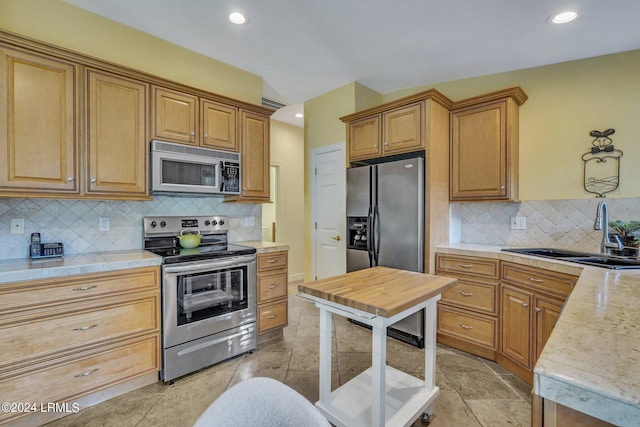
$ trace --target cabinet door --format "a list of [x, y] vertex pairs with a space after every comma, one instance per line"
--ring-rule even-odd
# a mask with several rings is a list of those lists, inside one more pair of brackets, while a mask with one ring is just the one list
[[389, 111], [383, 113], [383, 154], [387, 155], [403, 153], [419, 150], [424, 148], [422, 141], [422, 111], [421, 104], [419, 103]]
[[563, 301], [536, 295], [535, 300], [535, 319], [536, 341], [534, 365], [538, 358], [543, 348], [551, 333], [560, 314], [563, 305]]
[[502, 291], [502, 311], [501, 315], [502, 353], [506, 356], [519, 363], [528, 369], [531, 367], [532, 319], [532, 311], [531, 307], [532, 301], [532, 293], [508, 286], [503, 284]]
[[201, 106], [202, 140], [200, 145], [207, 147], [233, 151], [238, 151], [236, 136], [236, 124], [237, 108], [205, 100], [201, 100]]
[[191, 95], [162, 88], [154, 87], [153, 94], [153, 139], [157, 139], [167, 141], [193, 145], [197, 145], [198, 137], [197, 123], [196, 125], [198, 104], [196, 96]]
[[103, 193], [143, 195], [147, 193], [147, 125], [146, 127], [148, 85], [143, 83], [92, 70], [88, 70], [88, 77], [88, 176], [87, 193]]
[[375, 157], [381, 154], [380, 139], [380, 115], [365, 118], [349, 123], [348, 128], [349, 161], [360, 160]]
[[76, 115], [77, 107], [76, 94], [77, 70], [76, 65], [59, 60], [7, 49], [0, 49], [0, 187], [3, 191], [52, 192], [77, 193], [79, 189], [78, 182], [78, 165], [77, 124]]
[[242, 170], [242, 193], [241, 198], [269, 201], [270, 195], [269, 169], [270, 165], [269, 130], [269, 118], [256, 113], [245, 111], [241, 111], [241, 124], [240, 128], [241, 142]]
[[507, 195], [507, 144], [506, 121], [506, 102], [497, 102], [452, 112], [451, 117], [451, 200], [476, 199], [505, 199]]

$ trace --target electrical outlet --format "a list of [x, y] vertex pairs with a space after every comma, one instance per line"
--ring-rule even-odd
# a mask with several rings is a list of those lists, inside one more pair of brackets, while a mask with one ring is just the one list
[[99, 220], [99, 231], [104, 232], [109, 231], [110, 229], [110, 218], [106, 217], [101, 217]]
[[511, 229], [514, 230], [526, 230], [526, 217], [511, 217]]
[[25, 225], [24, 224], [24, 219], [20, 218], [12, 218], [10, 221], [10, 234], [24, 234], [25, 230], [24, 229]]
[[252, 216], [245, 216], [244, 219], [244, 226], [246, 227], [250, 227], [255, 225], [254, 217]]

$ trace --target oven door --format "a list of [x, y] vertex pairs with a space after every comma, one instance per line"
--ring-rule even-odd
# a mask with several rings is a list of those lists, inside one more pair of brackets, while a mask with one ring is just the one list
[[163, 267], [163, 334], [164, 348], [170, 347], [256, 321], [256, 255], [243, 255], [185, 264], [168, 265]]

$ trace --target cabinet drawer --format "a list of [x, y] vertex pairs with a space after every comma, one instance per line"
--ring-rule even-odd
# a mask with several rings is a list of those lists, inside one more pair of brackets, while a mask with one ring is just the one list
[[147, 290], [159, 289], [159, 267], [154, 267], [129, 270], [123, 270], [106, 273], [76, 276], [61, 278], [23, 282], [12, 284], [7, 284], [0, 287], [0, 313], [6, 314], [12, 311], [34, 308], [40, 306], [76, 302], [91, 299], [102, 296], [112, 296], [118, 293], [129, 293]]
[[484, 315], [470, 313], [459, 310], [443, 305], [438, 305], [438, 332], [462, 339], [466, 341], [496, 350], [497, 348], [497, 318]]
[[436, 254], [436, 273], [444, 275], [457, 274], [487, 278], [492, 279], [498, 279], [499, 273], [499, 260], [485, 258], [461, 256], [455, 255], [446, 255]]
[[258, 334], [274, 328], [286, 326], [287, 324], [287, 300], [279, 303], [258, 307]]
[[468, 281], [460, 279], [457, 284], [443, 293], [440, 301], [479, 311], [489, 314], [497, 315], [497, 284], [488, 284]]
[[288, 275], [286, 271], [278, 274], [268, 275], [258, 275], [258, 302], [259, 304], [286, 297], [288, 293]]
[[20, 316], [8, 316], [0, 317], [0, 354], [0, 370], [11, 367], [17, 363], [23, 364], [34, 359], [58, 353], [70, 352], [81, 347], [105, 342], [109, 340], [159, 330], [159, 296], [154, 295], [134, 300], [112, 300], [110, 304], [92, 305], [78, 305], [67, 308], [66, 311], [28, 312]]
[[260, 271], [286, 267], [288, 263], [287, 258], [288, 252], [285, 251], [281, 252], [277, 252], [258, 254], [257, 257], [257, 269], [260, 273]]
[[533, 289], [565, 297], [571, 292], [577, 280], [576, 276], [556, 272], [538, 268], [504, 262], [502, 269], [502, 276], [504, 282], [527, 287]]
[[[160, 366], [159, 347], [159, 334], [153, 335], [112, 345], [99, 352], [83, 353], [74, 358], [48, 365], [38, 367], [34, 370], [0, 377], [0, 396], [11, 397], [11, 402], [61, 402], [70, 401], [90, 392], [97, 390], [159, 370]], [[13, 413], [0, 413], [0, 423], [21, 415]]]

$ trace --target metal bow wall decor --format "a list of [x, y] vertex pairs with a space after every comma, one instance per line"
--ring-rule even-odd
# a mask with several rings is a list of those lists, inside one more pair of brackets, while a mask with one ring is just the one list
[[620, 159], [623, 155], [623, 152], [614, 148], [613, 142], [610, 136], [615, 133], [615, 129], [608, 129], [604, 131], [594, 130], [590, 132], [590, 136], [594, 137], [590, 151], [581, 155], [584, 162], [584, 187], [587, 192], [594, 194], [599, 198], [605, 198], [605, 193], [609, 193], [617, 189], [619, 185], [620, 167]]

